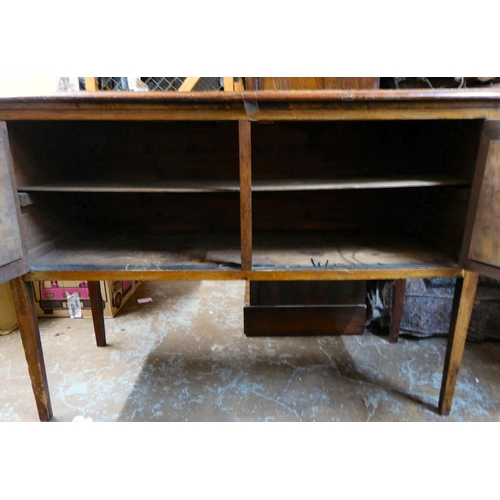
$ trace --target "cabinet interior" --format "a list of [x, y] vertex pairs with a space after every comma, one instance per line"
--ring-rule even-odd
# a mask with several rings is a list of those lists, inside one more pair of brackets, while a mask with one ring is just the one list
[[[27, 193], [21, 204], [23, 232], [35, 269], [128, 269], [132, 266], [150, 269], [238, 269], [241, 263], [238, 122], [193, 122], [21, 121], [8, 123], [18, 192]], [[482, 124], [480, 120], [419, 120], [411, 121], [365, 121], [251, 123], [253, 268], [272, 268], [351, 267], [457, 265]]]

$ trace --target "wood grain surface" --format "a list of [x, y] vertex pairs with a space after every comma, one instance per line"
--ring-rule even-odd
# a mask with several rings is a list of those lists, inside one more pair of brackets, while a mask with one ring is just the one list
[[253, 236], [252, 217], [252, 179], [251, 134], [251, 127], [250, 122], [244, 121], [239, 121], [239, 144], [240, 166], [240, 224], [241, 246], [241, 269], [248, 270], [252, 268], [252, 240]]
[[40, 421], [49, 421], [52, 417], [52, 409], [48, 386], [47, 377], [38, 324], [35, 309], [33, 292], [31, 283], [26, 283], [20, 278], [11, 280], [10, 285], [18, 319], [20, 334], [28, 366], [29, 373], [37, 407]]
[[287, 305], [364, 305], [366, 301], [366, 282], [362, 281], [344, 281], [340, 282], [316, 281], [289, 281], [285, 282], [267, 281], [263, 282], [253, 281], [250, 284], [250, 290], [249, 305], [260, 305], [264, 306]]
[[[81, 237], [77, 234], [65, 240], [55, 249], [32, 261], [32, 271], [52, 270], [57, 271], [106, 271], [219, 270], [237, 270], [241, 268], [239, 235], [235, 232], [178, 231], [164, 234], [145, 234], [138, 237], [133, 234], [110, 234]], [[253, 248], [253, 270], [280, 270], [284, 271], [305, 270], [319, 271], [336, 269], [353, 270], [376, 270], [384, 267], [405, 269], [448, 268], [458, 265], [449, 255], [424, 242], [387, 234], [349, 234], [312, 231], [275, 232], [258, 232], [254, 235]]]
[[5, 125], [0, 123], [0, 243], [0, 267], [15, 261], [23, 257], [23, 250], [16, 206], [13, 189], [13, 185], [11, 177], [11, 169], [6, 131]]
[[465, 272], [464, 278], [457, 280], [453, 305], [449, 335], [446, 355], [438, 409], [441, 415], [449, 415], [456, 384], [464, 350], [467, 333], [474, 302], [478, 280], [478, 274], [473, 272]]
[[334, 335], [342, 334], [346, 335], [361, 334], [365, 331], [366, 306], [339, 306], [250, 306], [244, 308], [244, 333], [248, 336], [311, 335]]
[[500, 140], [490, 140], [483, 178], [472, 234], [469, 256], [470, 259], [493, 266], [500, 267], [500, 149]]
[[33, 97], [0, 98], [0, 120], [219, 120], [243, 120], [248, 118], [245, 103], [257, 103], [257, 112], [252, 115], [254, 119], [271, 120], [275, 119], [288, 120], [359, 120], [432, 119], [500, 119], [500, 93], [496, 90], [423, 90], [334, 90], [284, 91], [204, 92], [183, 93], [167, 92], [136, 93], [132, 92], [101, 92], [91, 93], [81, 92]]
[[380, 77], [283, 77], [245, 77], [245, 88], [248, 90], [265, 90], [263, 91], [276, 90], [282, 91], [291, 90], [315, 90], [338, 89], [377, 89], [380, 84]]
[[405, 279], [395, 280], [394, 294], [391, 313], [390, 327], [389, 338], [391, 343], [395, 343], [399, 340], [400, 327], [405, 295], [406, 283]]
[[88, 289], [93, 321], [96, 344], [99, 347], [103, 347], [107, 345], [106, 340], [106, 334], [104, 316], [103, 303], [101, 291], [101, 286], [99, 281], [88, 281]]

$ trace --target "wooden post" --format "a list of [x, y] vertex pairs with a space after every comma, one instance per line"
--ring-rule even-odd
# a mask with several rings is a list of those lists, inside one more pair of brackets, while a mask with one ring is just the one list
[[243, 91], [245, 90], [244, 86], [243, 79], [242, 77], [233, 77], [233, 85], [234, 91]]
[[239, 122], [239, 147], [240, 169], [240, 222], [241, 244], [241, 266], [242, 270], [252, 270], [252, 204], [251, 181], [251, 122], [244, 120]]
[[250, 281], [246, 280], [245, 282], [244, 299], [244, 307], [250, 306], [250, 294], [251, 296], [250, 287]]
[[104, 315], [102, 304], [102, 298], [100, 285], [100, 281], [88, 281], [88, 288], [94, 328], [97, 347], [103, 347], [107, 345], [106, 342]]
[[389, 339], [390, 343], [397, 343], [399, 336], [402, 313], [403, 306], [405, 293], [406, 283], [406, 279], [400, 279], [395, 281], [395, 288], [394, 293], [390, 327], [390, 334]]
[[191, 92], [200, 79], [202, 77], [186, 77], [186, 78], [179, 88], [177, 92]]
[[49, 421], [53, 416], [41, 342], [38, 322], [35, 309], [32, 286], [30, 282], [25, 283], [22, 278], [16, 278], [10, 281], [10, 285], [13, 297], [19, 325], [20, 334], [28, 366], [29, 373], [34, 394], [39, 417], [41, 421]]
[[439, 403], [439, 413], [446, 416], [450, 413], [453, 395], [463, 354], [470, 319], [472, 312], [478, 280], [478, 273], [465, 271], [464, 278], [457, 279], [448, 341]]
[[85, 77], [86, 91], [98, 91], [98, 81], [96, 77]]
[[224, 91], [233, 91], [234, 89], [234, 78], [232, 77], [223, 77], [224, 87]]

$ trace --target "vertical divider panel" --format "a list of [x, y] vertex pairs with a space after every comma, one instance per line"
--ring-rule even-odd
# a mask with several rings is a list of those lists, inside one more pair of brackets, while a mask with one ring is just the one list
[[242, 270], [252, 270], [252, 200], [251, 177], [251, 122], [243, 120], [239, 122], [239, 152], [240, 172], [240, 223], [241, 245], [241, 266]]

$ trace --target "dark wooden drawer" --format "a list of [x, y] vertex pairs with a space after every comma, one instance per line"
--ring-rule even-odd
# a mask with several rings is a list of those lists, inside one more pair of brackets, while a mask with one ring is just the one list
[[364, 305], [366, 301], [366, 281], [274, 281], [250, 282], [250, 305], [254, 306], [295, 305]]
[[244, 308], [244, 331], [246, 336], [313, 335], [338, 335], [345, 334], [350, 335], [363, 333], [365, 328], [366, 306], [350, 306], [334, 305], [332, 306], [250, 306]]
[[278, 282], [274, 281], [250, 282], [249, 304], [244, 309], [244, 331], [247, 336], [316, 335], [362, 334], [365, 328], [366, 312], [366, 281], [315, 281], [311, 282], [295, 281]]

